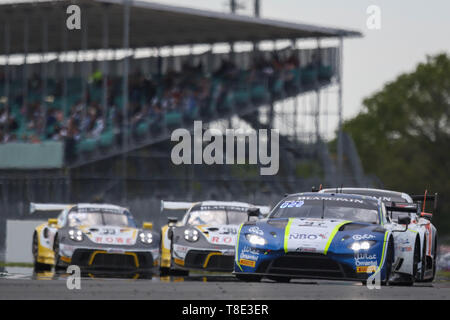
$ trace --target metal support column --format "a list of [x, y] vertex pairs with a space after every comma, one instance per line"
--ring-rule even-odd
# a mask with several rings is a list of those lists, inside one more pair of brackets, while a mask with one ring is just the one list
[[[299, 76], [297, 79], [296, 87], [297, 93], [293, 99], [294, 115], [293, 131], [294, 135], [294, 140], [298, 142], [298, 118], [299, 98], [299, 93], [301, 90], [301, 80]], [[292, 48], [293, 52], [295, 52], [297, 45], [297, 40], [293, 38], [292, 43]]]
[[320, 111], [321, 105], [321, 93], [319, 79], [319, 73], [321, 61], [320, 54], [320, 37], [317, 41], [316, 61], [314, 61], [316, 69], [315, 89], [316, 93], [316, 102], [315, 123], [316, 139], [316, 143], [319, 143], [320, 139], [320, 121], [321, 109]]
[[86, 17], [82, 19], [82, 37], [81, 41], [82, 41], [81, 45], [83, 54], [84, 55], [83, 60], [81, 63], [81, 79], [82, 91], [81, 95], [82, 107], [83, 107], [81, 124], [83, 125], [81, 132], [84, 139], [85, 133], [85, 122], [87, 114], [87, 82], [88, 78], [87, 71], [87, 63], [86, 59], [87, 53], [87, 48], [88, 26], [87, 15], [84, 16]]
[[258, 18], [260, 17], [260, 0], [254, 0], [254, 16]]
[[[67, 60], [68, 54], [67, 50], [68, 36], [68, 31], [67, 27], [64, 27], [62, 41], [62, 50], [64, 53], [64, 62], [60, 60], [61, 65], [62, 63], [63, 73], [63, 88], [62, 94], [63, 108], [64, 118], [68, 117], [70, 112], [70, 111], [68, 107], [68, 101], [67, 97], [68, 91], [68, 58]], [[65, 25], [65, 21], [66, 17], [65, 13], [63, 10], [62, 22], [63, 26]]]
[[23, 74], [23, 91], [22, 106], [24, 106], [28, 111], [28, 53], [29, 31], [29, 27], [28, 14], [26, 14], [24, 20], [24, 40], [23, 44], [24, 50], [24, 55], [23, 70], [22, 68]]
[[[6, 255], [6, 223], [8, 211], [7, 212], [8, 204], [8, 195], [4, 188], [2, 194], [4, 198], [4, 209], [0, 216], [0, 257], [1, 261], [5, 261]], [[10, 28], [9, 21], [5, 18], [4, 41], [4, 51], [6, 59], [5, 66], [5, 93], [6, 101], [5, 106], [9, 104], [9, 70], [8, 70], [10, 46]], [[8, 124], [6, 124], [4, 132], [6, 136]], [[4, 179], [5, 184], [9, 179]]]
[[237, 5], [236, 0], [230, 0], [230, 9], [231, 13], [235, 14], [236, 12]]
[[[8, 19], [5, 19], [4, 30], [4, 42], [5, 64], [4, 68], [5, 78], [5, 86], [4, 90], [5, 102], [5, 108], [10, 106], [10, 98], [9, 100], [10, 92], [10, 81], [9, 62], [10, 40], [10, 24]], [[5, 136], [7, 135], [8, 131], [8, 121], [6, 121], [4, 128], [4, 132]], [[8, 118], [10, 113], [10, 108], [8, 108], [7, 114]]]
[[122, 203], [125, 205], [127, 201], [127, 160], [128, 138], [128, 85], [129, 63], [128, 59], [129, 39], [130, 10], [130, 0], [123, 0], [124, 4], [124, 14], [123, 37], [123, 48], [125, 52], [125, 56], [123, 62], [123, 68], [122, 91], [123, 99], [122, 110], [123, 114], [122, 125], [122, 147], [123, 151], [122, 158], [123, 181], [122, 198]]
[[42, 129], [41, 134], [43, 134], [46, 140], [47, 129], [46, 131], [47, 123], [47, 94], [48, 62], [46, 61], [46, 57], [48, 50], [48, 20], [44, 18], [42, 24], [43, 28], [42, 43], [41, 66], [42, 67], [41, 72], [42, 89], [41, 104], [41, 109], [43, 120], [42, 125]]
[[339, 41], [338, 62], [338, 122], [339, 120], [338, 127], [338, 143], [337, 147], [338, 169], [338, 182], [340, 185], [343, 181], [343, 138], [342, 134], [343, 100], [343, 37], [340, 37]]
[[[102, 68], [102, 101], [103, 117], [103, 121], [106, 128], [107, 117], [108, 105], [108, 90], [107, 86], [108, 76], [108, 67], [107, 54], [103, 57]], [[109, 42], [109, 25], [108, 12], [107, 7], [105, 7], [103, 13], [103, 48], [106, 54], [108, 48]]]

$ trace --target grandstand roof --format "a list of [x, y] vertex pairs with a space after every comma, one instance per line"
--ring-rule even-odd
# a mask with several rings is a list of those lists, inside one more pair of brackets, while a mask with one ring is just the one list
[[[269, 40], [282, 39], [349, 37], [362, 36], [359, 32], [355, 31], [259, 18], [174, 6], [135, 0], [131, 2], [130, 17], [130, 48], [138, 48], [177, 45]], [[0, 21], [10, 20], [10, 54], [24, 52], [24, 22], [27, 15], [29, 23], [28, 53], [42, 52], [43, 24], [44, 18], [48, 23], [48, 52], [58, 52], [63, 51], [63, 35], [67, 17], [66, 8], [71, 4], [80, 5], [81, 11], [82, 23], [88, 22], [87, 50], [102, 49], [103, 11], [108, 9], [109, 25], [109, 49], [121, 49], [123, 45], [123, 0], [55, 0], [53, 1], [11, 2], [0, 4]], [[68, 38], [67, 47], [68, 51], [77, 50], [82, 50], [82, 32], [78, 30], [68, 30], [67, 34]], [[3, 39], [4, 23], [0, 23], [0, 31]], [[1, 52], [5, 53], [4, 44], [0, 43]]]

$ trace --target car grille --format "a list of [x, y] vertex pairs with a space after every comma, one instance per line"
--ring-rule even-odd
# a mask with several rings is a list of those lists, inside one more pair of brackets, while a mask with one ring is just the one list
[[[104, 269], [112, 270], [123, 269], [136, 269], [136, 265], [134, 256], [130, 254], [114, 253], [108, 253], [96, 252], [96, 250], [82, 249], [78, 249], [73, 253], [72, 260], [72, 264], [75, 264], [85, 268]], [[153, 265], [153, 258], [151, 253], [144, 252], [135, 253], [139, 263], [139, 268], [151, 268]], [[94, 258], [92, 260], [92, 254], [95, 254]]]
[[[347, 270], [342, 265], [326, 256], [322, 254], [304, 253], [289, 253], [275, 259], [270, 263], [266, 265], [266, 272], [272, 274], [279, 274], [296, 276], [315, 277], [338, 278], [344, 278], [348, 276], [347, 273], [351, 270]], [[258, 270], [258, 272], [263, 272], [263, 270]], [[264, 266], [260, 266], [261, 269]]]
[[184, 267], [188, 268], [192, 268], [201, 269], [212, 271], [232, 271], [234, 266], [234, 256], [225, 256], [220, 254], [216, 255], [211, 255], [205, 269], [204, 266], [205, 262], [208, 256], [211, 252], [206, 251], [190, 250], [186, 256], [185, 260]]
[[106, 268], [112, 267], [123, 268], [130, 268], [137, 267], [133, 255], [117, 254], [104, 254], [100, 253], [96, 254], [91, 264], [93, 267]]

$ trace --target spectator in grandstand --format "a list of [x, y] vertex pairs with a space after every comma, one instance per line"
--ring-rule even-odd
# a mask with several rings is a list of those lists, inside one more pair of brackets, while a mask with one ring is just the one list
[[[245, 89], [257, 84], [265, 84], [271, 91], [276, 82], [282, 79], [285, 91], [291, 90], [299, 79], [297, 70], [300, 66], [300, 62], [295, 54], [284, 58], [274, 51], [270, 56], [256, 55], [253, 64], [248, 72], [239, 69], [235, 63], [229, 59], [223, 59], [217, 69], [209, 76], [205, 75], [201, 63], [194, 64], [192, 59], [182, 65], [181, 71], [170, 70], [163, 75], [152, 76], [145, 74], [140, 70], [136, 70], [129, 76], [128, 109], [129, 127], [134, 130], [142, 121], [152, 119], [152, 123], [157, 123], [162, 120], [165, 112], [182, 112], [185, 116], [194, 115], [197, 108], [201, 116], [210, 115], [212, 102], [219, 106], [225, 102], [228, 97], [229, 90]], [[61, 110], [61, 105], [49, 103], [48, 111], [45, 112], [38, 99], [30, 99], [31, 96], [40, 97], [43, 82], [38, 74], [33, 74], [29, 82], [29, 99], [27, 105], [21, 105], [20, 113], [25, 121], [18, 121], [5, 107], [0, 109], [0, 129], [3, 128], [0, 141], [11, 141], [14, 137], [11, 133], [20, 132], [20, 140], [35, 142], [40, 138], [44, 139], [77, 141], [86, 138], [97, 138], [107, 129], [113, 129], [116, 133], [121, 130], [123, 121], [122, 102], [122, 77], [109, 76], [107, 81], [108, 93], [106, 111], [101, 104], [101, 82], [103, 74], [96, 71], [91, 75], [87, 92], [92, 92], [85, 100], [85, 105], [80, 98], [68, 108], [65, 115]], [[56, 88], [49, 94], [54, 95], [56, 101], [61, 101], [63, 90], [61, 79], [55, 79]], [[319, 54], [314, 54], [308, 66], [316, 68], [321, 63]], [[71, 102], [82, 94], [77, 91], [70, 91]], [[21, 122], [25, 124], [24, 130], [17, 130]], [[75, 86], [80, 83], [74, 80]]]
[[6, 123], [8, 122], [9, 114], [7, 105], [4, 105], [0, 110], [0, 126], [1, 128], [6, 127]]

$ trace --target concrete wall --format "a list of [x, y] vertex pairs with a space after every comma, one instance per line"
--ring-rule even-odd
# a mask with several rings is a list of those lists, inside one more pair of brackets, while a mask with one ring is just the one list
[[62, 168], [64, 159], [64, 144], [60, 141], [46, 141], [39, 144], [13, 142], [0, 145], [0, 169], [47, 169]]
[[32, 245], [32, 238], [33, 232], [35, 227], [46, 221], [44, 220], [7, 220], [6, 229], [6, 245], [5, 260], [8, 262], [24, 262], [29, 263], [33, 262], [31, 249]]

